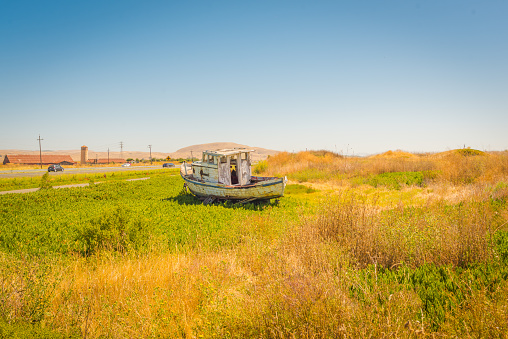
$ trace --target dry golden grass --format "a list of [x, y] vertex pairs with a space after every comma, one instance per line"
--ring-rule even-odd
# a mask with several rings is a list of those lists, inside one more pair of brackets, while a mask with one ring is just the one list
[[[266, 249], [254, 243], [231, 252], [207, 253], [196, 252], [177, 255], [160, 254], [143, 258], [118, 260], [113, 258], [103, 258], [94, 265], [84, 262], [74, 263], [70, 268], [53, 303], [54, 319], [50, 326], [65, 331], [78, 324], [82, 335], [91, 338], [106, 337], [117, 338], [134, 337], [138, 338], [159, 337], [177, 338], [210, 337], [220, 338], [225, 337], [325, 337], [378, 335], [382, 333], [407, 334], [411, 332], [395, 320], [373, 316], [373, 310], [360, 305], [348, 295], [348, 285], [358, 283], [355, 276], [340, 264], [344, 254], [317, 240], [315, 234], [298, 231], [285, 240]], [[417, 314], [419, 302], [413, 292], [398, 292], [391, 297], [387, 307], [406, 322]], [[371, 322], [372, 326], [357, 326]], [[372, 306], [379, 311], [379, 306]]]
[[438, 201], [419, 208], [409, 209], [400, 207], [389, 212], [381, 212], [374, 206], [364, 202], [364, 198], [351, 194], [345, 194], [332, 204], [328, 205], [325, 211], [319, 213], [316, 221], [310, 223], [310, 227], [315, 227], [321, 237], [335, 241], [337, 245], [348, 249], [352, 256], [352, 260], [362, 267], [373, 264], [389, 268], [403, 263], [416, 267], [429, 263], [459, 267], [474, 263], [491, 261], [494, 254], [491, 249], [491, 236], [498, 226], [498, 213], [485, 204], [478, 204], [476, 199], [470, 199], [457, 208], [452, 208], [443, 201]]
[[317, 156], [311, 152], [301, 152], [294, 154], [283, 152], [271, 157], [267, 159], [267, 169], [265, 174], [270, 175], [286, 175], [310, 170], [316, 172], [315, 179], [324, 181], [339, 180], [346, 177], [385, 173], [389, 172], [422, 171], [435, 169], [435, 165], [426, 158], [418, 157], [407, 158], [405, 157], [387, 158], [379, 157], [366, 158], [354, 157], [341, 157], [329, 155], [321, 156]]
[[[199, 289], [199, 282], [203, 280], [203, 268], [209, 260], [214, 261], [218, 258], [208, 255], [205, 259], [199, 256], [173, 255], [168, 254], [134, 259], [117, 260], [113, 258], [100, 258], [95, 265], [81, 261], [74, 264], [67, 279], [62, 286], [60, 295], [54, 301], [55, 308], [59, 309], [61, 322], [58, 326], [63, 326], [67, 323], [80, 323], [81, 331], [91, 337], [150, 337], [157, 333], [169, 337], [188, 337], [199, 320], [199, 304], [203, 297]], [[61, 304], [69, 306], [62, 309]], [[76, 304], [82, 308], [76, 309]]]
[[[476, 183], [495, 183], [508, 179], [508, 152], [502, 152], [477, 156], [459, 152], [451, 151], [442, 156], [428, 155], [406, 155], [406, 152], [397, 151], [367, 158], [351, 157], [341, 157], [329, 152], [321, 154], [313, 151], [294, 153], [283, 152], [266, 159], [266, 169], [262, 174], [271, 175], [286, 175], [298, 181], [309, 181], [340, 182], [353, 177], [374, 175], [395, 172], [416, 172], [425, 171], [433, 174], [436, 180], [458, 185]], [[481, 151], [469, 150], [477, 152]]]
[[387, 152], [371, 156], [373, 158], [382, 158], [386, 159], [386, 158], [390, 159], [397, 158], [415, 158], [418, 156], [417, 155], [399, 150], [393, 151], [389, 150]]
[[437, 168], [440, 172], [440, 177], [444, 180], [452, 182], [454, 184], [460, 184], [477, 182], [484, 183], [493, 183], [501, 180], [505, 180], [508, 174], [508, 156], [503, 154], [480, 156], [465, 156], [455, 153], [453, 153], [436, 161]]

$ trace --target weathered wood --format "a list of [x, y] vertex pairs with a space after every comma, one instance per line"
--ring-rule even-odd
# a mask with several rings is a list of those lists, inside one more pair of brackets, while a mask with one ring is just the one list
[[244, 182], [242, 172], [242, 164], [241, 153], [238, 153], [237, 156], [237, 166], [236, 170], [238, 178], [238, 182], [240, 186], [244, 185]]
[[267, 178], [254, 184], [241, 186], [240, 185], [228, 186], [216, 183], [201, 182], [199, 181], [193, 180], [188, 176], [182, 176], [186, 182], [190, 191], [197, 196], [206, 197], [211, 195], [225, 199], [241, 200], [253, 197], [257, 199], [269, 199], [283, 196], [286, 180], [282, 178]]
[[257, 200], [257, 198], [253, 197], [254, 198], [249, 198], [242, 200], [237, 203], [242, 204], [243, 204], [251, 202]]
[[216, 197], [212, 196], [208, 196], [203, 202], [205, 205], [212, 204], [216, 199]]

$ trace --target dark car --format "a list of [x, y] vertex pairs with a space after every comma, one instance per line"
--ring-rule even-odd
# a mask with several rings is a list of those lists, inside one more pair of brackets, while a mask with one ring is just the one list
[[48, 172], [54, 171], [52, 172], [62, 171], [63, 173], [64, 169], [61, 165], [57, 164], [53, 164], [48, 167]]
[[172, 163], [164, 163], [163, 166], [163, 168], [175, 167], [176, 166]]

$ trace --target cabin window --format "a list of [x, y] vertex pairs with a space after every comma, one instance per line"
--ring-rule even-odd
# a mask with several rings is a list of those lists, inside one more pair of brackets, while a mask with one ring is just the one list
[[243, 160], [247, 160], [247, 153], [242, 153], [241, 156], [242, 161]]
[[210, 155], [208, 155], [208, 163], [213, 164], [214, 162], [214, 156]]
[[220, 157], [220, 163], [222, 164], [227, 163], [227, 160], [225, 156], [221, 156], [223, 157]]

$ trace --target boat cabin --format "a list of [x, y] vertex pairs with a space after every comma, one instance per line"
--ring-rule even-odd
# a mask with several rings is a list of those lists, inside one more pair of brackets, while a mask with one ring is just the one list
[[254, 151], [243, 148], [235, 148], [233, 149], [224, 149], [212, 151], [205, 151], [203, 152], [201, 161], [192, 162], [192, 174], [195, 179], [206, 182], [217, 183], [228, 185], [246, 185], [251, 183], [251, 152]]

